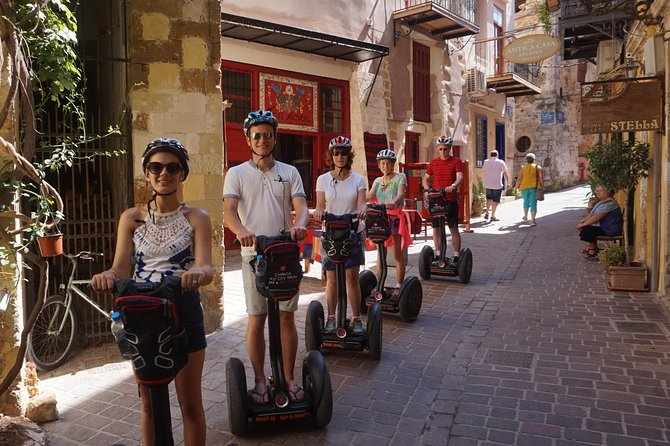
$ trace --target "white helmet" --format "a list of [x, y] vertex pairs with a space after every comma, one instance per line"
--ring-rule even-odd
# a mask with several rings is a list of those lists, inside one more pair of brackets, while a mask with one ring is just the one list
[[453, 139], [451, 136], [443, 135], [439, 137], [435, 140], [436, 145], [453, 145]]
[[380, 151], [379, 151], [376, 157], [376, 160], [382, 160], [386, 159], [387, 160], [396, 161], [396, 155], [394, 151], [390, 149], [384, 149]]

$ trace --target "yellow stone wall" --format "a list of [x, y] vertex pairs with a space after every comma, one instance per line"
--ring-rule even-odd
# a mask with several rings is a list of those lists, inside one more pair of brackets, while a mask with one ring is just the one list
[[131, 62], [131, 85], [141, 83], [133, 89], [130, 99], [133, 120], [132, 131], [132, 154], [135, 182], [135, 199], [137, 204], [145, 204], [152, 195], [141, 172], [141, 155], [148, 142], [158, 137], [175, 137], [184, 144], [190, 155], [190, 174], [180, 191], [180, 198], [190, 205], [205, 209], [211, 217], [214, 233], [212, 245], [215, 281], [201, 292], [208, 332], [218, 328], [221, 322], [223, 285], [222, 280], [224, 253], [222, 246], [223, 231], [222, 175], [223, 171], [222, 104], [220, 88], [220, 8], [218, 0], [193, 0], [188, 2], [140, 0], [129, 4], [129, 47]]

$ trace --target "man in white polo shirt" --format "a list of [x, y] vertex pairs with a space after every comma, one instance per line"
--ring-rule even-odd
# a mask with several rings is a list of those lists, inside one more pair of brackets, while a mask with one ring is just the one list
[[499, 221], [495, 216], [497, 205], [500, 203], [503, 190], [503, 184], [502, 180], [504, 176], [506, 185], [509, 185], [508, 169], [505, 162], [499, 159], [497, 150], [491, 150], [489, 158], [484, 161], [483, 167], [484, 175], [483, 182], [486, 189], [487, 208], [484, 218], [488, 219], [490, 210], [490, 221]]

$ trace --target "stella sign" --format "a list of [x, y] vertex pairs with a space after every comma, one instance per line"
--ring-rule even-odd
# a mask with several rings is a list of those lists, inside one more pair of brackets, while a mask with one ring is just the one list
[[545, 34], [534, 34], [518, 38], [505, 46], [503, 49], [503, 57], [510, 62], [520, 64], [526, 64], [538, 62], [546, 59], [557, 53], [561, 46], [561, 40], [555, 37]]
[[651, 131], [660, 130], [662, 123], [662, 102], [663, 92], [661, 82], [656, 78], [635, 79], [587, 83], [582, 84], [582, 99], [581, 134]]

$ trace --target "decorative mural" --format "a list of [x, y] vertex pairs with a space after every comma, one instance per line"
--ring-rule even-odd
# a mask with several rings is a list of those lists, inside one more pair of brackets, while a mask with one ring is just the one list
[[318, 131], [318, 121], [316, 96], [318, 83], [289, 77], [260, 73], [259, 78], [260, 86], [259, 90], [260, 94], [259, 101], [261, 109], [272, 111], [279, 121], [281, 128], [313, 132]]

